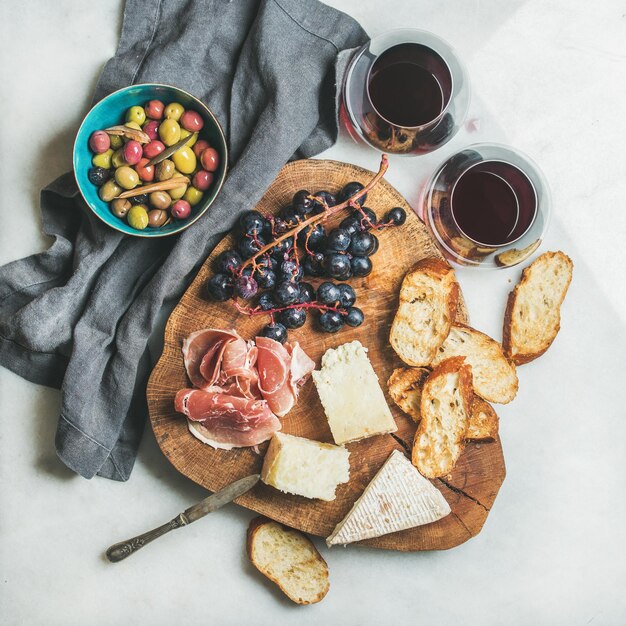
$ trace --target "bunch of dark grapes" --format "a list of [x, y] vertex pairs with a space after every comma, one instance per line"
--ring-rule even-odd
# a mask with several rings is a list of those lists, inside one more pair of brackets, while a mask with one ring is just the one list
[[[236, 248], [222, 252], [216, 260], [215, 273], [207, 283], [208, 294], [216, 301], [225, 301], [233, 297], [250, 300], [259, 294], [255, 307], [247, 311], [251, 314], [264, 313], [271, 316], [271, 323], [265, 326], [261, 334], [283, 343], [287, 338], [287, 330], [300, 328], [306, 321], [308, 311], [315, 310], [318, 316], [317, 322], [322, 331], [335, 333], [345, 325], [356, 327], [364, 321], [363, 311], [354, 306], [356, 295], [353, 288], [344, 283], [322, 282], [316, 290], [304, 277], [333, 279], [337, 281], [346, 281], [353, 277], [366, 277], [373, 269], [371, 258], [379, 249], [379, 242], [375, 232], [387, 226], [403, 225], [407, 213], [400, 207], [390, 209], [380, 223], [373, 210], [364, 206], [367, 193], [356, 200], [350, 214], [337, 227], [327, 231], [321, 223], [310, 224], [298, 232], [296, 237], [288, 237], [258, 257], [261, 249], [298, 226], [303, 221], [351, 198], [365, 188], [359, 182], [350, 182], [342, 189], [337, 197], [328, 191], [320, 191], [314, 194], [302, 189], [294, 195], [290, 206], [282, 208], [277, 217], [268, 218], [256, 211], [248, 211], [241, 216], [238, 223]], [[250, 257], [255, 257], [253, 264], [242, 267]]]

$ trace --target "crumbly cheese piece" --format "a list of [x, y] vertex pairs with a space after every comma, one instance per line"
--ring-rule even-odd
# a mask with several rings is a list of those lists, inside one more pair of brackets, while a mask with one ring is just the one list
[[378, 378], [367, 356], [367, 351], [360, 342], [355, 341], [327, 350], [323, 357], [321, 370], [313, 372], [313, 379], [326, 414], [335, 443], [340, 444], [396, 431], [397, 427], [379, 384]]
[[328, 546], [350, 543], [435, 522], [449, 514], [451, 510], [449, 505], [441, 493], [427, 479], [423, 477], [406, 457], [399, 450], [394, 450], [347, 515], [336, 527], [332, 534], [325, 540]]
[[338, 485], [349, 481], [349, 452], [346, 448], [277, 432], [273, 436], [264, 459], [261, 476], [263, 482], [284, 492], [309, 498], [330, 501], [335, 499], [335, 490]]

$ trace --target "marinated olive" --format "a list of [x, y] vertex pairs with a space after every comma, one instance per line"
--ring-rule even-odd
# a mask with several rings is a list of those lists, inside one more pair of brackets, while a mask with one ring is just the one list
[[110, 178], [110, 171], [102, 167], [96, 167], [89, 168], [88, 177], [91, 183], [99, 187]]
[[158, 140], [158, 130], [159, 122], [155, 120], [150, 120], [143, 125], [142, 129], [145, 134], [149, 137], [151, 141]]
[[134, 205], [129, 211], [127, 215], [127, 220], [129, 225], [137, 230], [141, 230], [145, 229], [148, 225], [149, 220], [148, 213], [145, 208], [141, 205]]
[[133, 129], [141, 131], [142, 130], [140, 124], [134, 121], [130, 121], [125, 123], [125, 126]]
[[192, 185], [197, 189], [201, 191], [205, 191], [209, 188], [213, 181], [213, 174], [204, 170], [198, 170], [194, 175], [192, 181]]
[[[184, 195], [186, 191], [188, 186], [186, 183], [177, 188], [171, 189], [167, 192], [173, 200], [177, 200], [181, 199]], [[174, 177], [180, 173], [175, 170]]]
[[135, 170], [128, 166], [123, 166], [116, 169], [115, 174], [115, 179], [118, 185], [128, 190], [132, 189], [139, 184], [139, 175]]
[[183, 128], [181, 128], [181, 140], [185, 138], [186, 137], [191, 137], [189, 141], [185, 144], [188, 147], [192, 147], [196, 144], [198, 136], [196, 133], [193, 133]]
[[164, 103], [158, 100], [151, 100], [144, 106], [145, 113], [147, 117], [153, 120], [159, 120], [163, 117], [164, 107]]
[[210, 147], [210, 145], [207, 141], [203, 139], [198, 139], [193, 146], [193, 150], [196, 155], [196, 156], [199, 160], [202, 153], [205, 149], [206, 149]]
[[127, 214], [131, 207], [131, 202], [127, 199], [119, 198], [115, 198], [110, 204], [110, 208], [112, 213], [116, 216], [120, 218], [124, 218]]
[[156, 177], [158, 181], [169, 180], [174, 174], [176, 170], [173, 161], [165, 159], [156, 165]]
[[154, 178], [155, 174], [155, 166], [152, 165], [148, 166], [149, 159], [143, 157], [135, 167], [135, 169], [141, 181], [146, 182], [152, 182]]
[[126, 118], [126, 122], [135, 122], [140, 125], [144, 123], [146, 119], [146, 114], [142, 106], [132, 106], [127, 110], [125, 120]]
[[130, 198], [131, 204], [142, 204], [147, 205], [148, 201], [148, 194], [143, 193], [145, 194], [140, 194], [133, 196]]
[[203, 127], [204, 123], [202, 118], [198, 112], [191, 110], [187, 110], [181, 115], [180, 122], [181, 126], [187, 130], [192, 132], [196, 132], [200, 131]]
[[161, 141], [155, 140], [145, 145], [143, 152], [144, 156], [150, 159], [152, 159], [165, 150], [165, 145]]
[[182, 198], [187, 201], [191, 206], [195, 206], [201, 201], [203, 196], [203, 192], [192, 186], [188, 187], [188, 188]]
[[153, 228], [157, 228], [162, 226], [166, 222], [168, 218], [168, 214], [166, 210], [153, 209], [148, 212], [148, 225]]
[[123, 156], [126, 163], [130, 165], [136, 165], [141, 159], [143, 155], [143, 150], [140, 143], [135, 140], [129, 140], [125, 145], [123, 149]]
[[184, 108], [181, 104], [176, 102], [172, 102], [166, 106], [164, 110], [164, 114], [166, 118], [171, 119], [178, 122], [184, 112]]
[[204, 169], [210, 172], [214, 172], [218, 169], [219, 163], [219, 156], [217, 151], [213, 148], [206, 148], [202, 153], [200, 158], [203, 169]]
[[105, 152], [95, 155], [92, 159], [92, 164], [97, 167], [108, 169], [111, 167], [113, 152], [114, 151], [110, 149]]
[[180, 126], [176, 120], [168, 118], [161, 123], [159, 127], [159, 135], [161, 140], [166, 146], [170, 146], [176, 143], [180, 140]]
[[113, 150], [116, 150], [122, 147], [124, 142], [122, 137], [118, 135], [110, 135], [110, 145]]
[[114, 168], [120, 167], [126, 164], [123, 154], [123, 148], [120, 148], [113, 153], [111, 159], [111, 163]]
[[110, 146], [110, 137], [106, 132], [99, 130], [92, 133], [89, 139], [89, 146], [92, 151], [97, 154], [101, 154], [109, 150]]
[[168, 193], [164, 191], [156, 191], [149, 194], [149, 202], [152, 207], [156, 209], [165, 210], [169, 208], [172, 202], [172, 200]]
[[173, 217], [177, 219], [185, 219], [190, 215], [191, 211], [191, 207], [188, 201], [183, 200], [179, 200], [173, 204], [170, 211]]
[[99, 196], [104, 202], [109, 202], [115, 198], [122, 193], [122, 188], [118, 185], [114, 179], [110, 179], [101, 186], [99, 190]]
[[191, 148], [185, 146], [176, 151], [172, 156], [172, 160], [173, 160], [177, 170], [184, 174], [190, 174], [194, 172], [197, 162], [196, 156]]

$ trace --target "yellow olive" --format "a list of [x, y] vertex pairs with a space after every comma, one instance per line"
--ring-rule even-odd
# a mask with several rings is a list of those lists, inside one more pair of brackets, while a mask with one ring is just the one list
[[115, 198], [122, 193], [122, 189], [115, 181], [111, 179], [106, 182], [100, 187], [99, 192], [99, 196], [104, 202], [109, 202]]
[[203, 196], [203, 192], [192, 186], [188, 187], [188, 188], [182, 198], [187, 201], [191, 206], [195, 206], [201, 201]]
[[149, 194], [149, 201], [151, 206], [156, 209], [164, 210], [168, 208], [172, 204], [172, 200], [168, 193], [164, 191], [156, 191]]
[[[186, 191], [188, 186], [186, 183], [181, 186], [173, 189], [168, 190], [168, 193], [173, 200], [177, 200], [181, 199]], [[175, 171], [173, 176], [181, 175], [179, 171]]]
[[127, 217], [128, 224], [133, 228], [140, 230], [145, 229], [148, 225], [149, 220], [147, 211], [144, 206], [140, 205], [134, 205], [129, 211]]
[[144, 123], [146, 119], [146, 115], [143, 107], [139, 106], [132, 106], [127, 110], [125, 119], [127, 123], [130, 122], [135, 122], [140, 125]]
[[116, 150], [112, 155], [111, 162], [114, 168], [118, 168], [126, 164], [123, 155], [123, 148]]
[[176, 120], [172, 119], [165, 119], [160, 125], [158, 130], [160, 139], [166, 146], [170, 146], [176, 143], [180, 140], [180, 126]]
[[111, 202], [110, 207], [112, 213], [116, 216], [120, 218], [124, 218], [132, 206], [130, 201], [128, 199], [116, 198]]
[[113, 150], [117, 150], [122, 147], [124, 143], [122, 137], [118, 135], [110, 135], [110, 146]]
[[127, 121], [125, 124], [126, 127], [133, 128], [133, 129], [141, 131], [142, 130], [140, 124], [139, 124], [135, 121]]
[[176, 151], [172, 156], [172, 160], [173, 160], [177, 170], [184, 174], [190, 174], [194, 172], [197, 162], [196, 156], [191, 148], [185, 146]]
[[181, 140], [185, 138], [186, 137], [190, 137], [191, 135], [191, 138], [185, 145], [189, 147], [193, 147], [197, 141], [198, 137], [198, 134], [196, 133], [191, 132], [186, 129], [181, 127], [181, 137], [180, 135]]
[[95, 155], [92, 159], [92, 163], [94, 166], [101, 167], [107, 169], [111, 168], [111, 163], [113, 152], [113, 150], [109, 149], [102, 153]]
[[149, 226], [153, 228], [157, 228], [162, 226], [168, 219], [168, 215], [167, 211], [158, 209], [154, 209], [148, 212]]
[[132, 168], [128, 166], [123, 166], [116, 169], [115, 174], [115, 179], [118, 185], [128, 190], [132, 189], [139, 184], [139, 176], [137, 172]]
[[173, 161], [166, 159], [157, 164], [155, 173], [156, 175], [156, 179], [159, 181], [169, 180], [174, 174], [175, 170], [175, 166]]
[[172, 102], [165, 107], [164, 112], [164, 117], [173, 120], [178, 121], [184, 112], [184, 108], [181, 104], [176, 102]]

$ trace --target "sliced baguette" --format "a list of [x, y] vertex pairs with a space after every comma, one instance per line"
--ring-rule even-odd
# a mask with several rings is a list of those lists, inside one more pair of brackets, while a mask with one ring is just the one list
[[433, 366], [438, 365], [448, 358], [456, 356], [463, 356], [471, 366], [475, 393], [487, 401], [504, 404], [513, 400], [518, 391], [518, 380], [515, 367], [505, 356], [500, 344], [483, 333], [462, 324], [454, 324], [448, 336], [438, 350], [437, 356], [433, 359]]
[[259, 571], [273, 582], [294, 602], [300, 604], [310, 604], [322, 601], [329, 589], [328, 565], [311, 541], [301, 532], [289, 528], [263, 517], [257, 517], [251, 521], [247, 534], [247, 552], [251, 562]]
[[421, 421], [415, 434], [412, 455], [412, 461], [422, 475], [428, 478], [435, 478], [446, 475], [451, 472], [463, 450], [471, 411], [472, 393], [472, 377], [471, 366], [465, 363], [464, 357], [453, 357], [440, 363], [429, 376], [424, 384], [421, 400]]
[[[388, 387], [390, 395], [399, 408], [407, 414], [418, 424], [421, 419], [420, 408], [423, 384], [431, 371], [426, 368], [397, 368], [392, 374], [388, 382]], [[496, 438], [499, 428], [499, 419], [493, 407], [486, 401], [474, 394], [472, 402], [471, 410], [466, 437], [466, 441], [492, 441]]]
[[390, 343], [400, 358], [410, 366], [425, 366], [430, 364], [448, 333], [455, 316], [459, 295], [459, 286], [456, 280], [454, 271], [445, 261], [435, 258], [425, 258], [418, 262], [404, 277], [400, 291], [399, 306], [390, 331]]
[[503, 342], [505, 352], [510, 359], [518, 365], [530, 362], [543, 354], [553, 342], [560, 329], [560, 308], [572, 279], [573, 264], [570, 258], [562, 252], [545, 252], [523, 271], [521, 280], [509, 295], [504, 321]]

